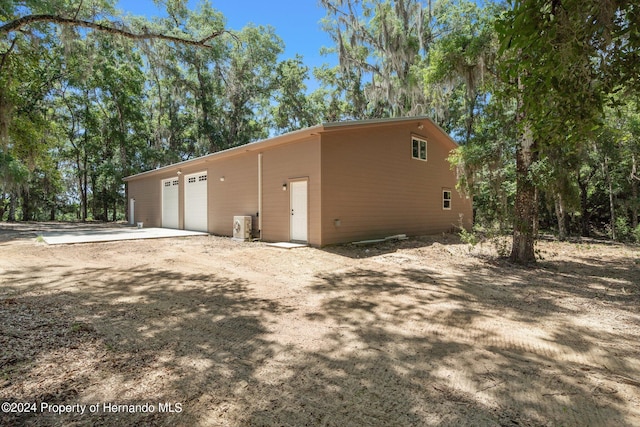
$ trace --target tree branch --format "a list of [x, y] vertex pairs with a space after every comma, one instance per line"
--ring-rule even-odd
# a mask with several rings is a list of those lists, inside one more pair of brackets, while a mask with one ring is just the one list
[[83, 0], [81, 0], [76, 11], [74, 15], [74, 19], [77, 19], [79, 13], [81, 9], [83, 4]]
[[13, 49], [15, 47], [17, 40], [18, 39], [14, 38], [11, 43], [10, 47], [8, 48], [6, 52], [0, 53], [0, 57], [2, 58], [0, 61], [0, 69], [1, 71], [4, 67], [6, 59]]
[[198, 47], [211, 48], [206, 43], [215, 38], [227, 32], [226, 30], [217, 31], [200, 40], [191, 40], [169, 35], [154, 33], [149, 33], [137, 34], [127, 30], [101, 24], [74, 18], [67, 18], [56, 15], [43, 14], [39, 15], [28, 15], [9, 22], [0, 27], [0, 34], [10, 33], [19, 30], [24, 27], [34, 23], [38, 23], [42, 22], [86, 28], [122, 36], [130, 39], [137, 40], [159, 39]]

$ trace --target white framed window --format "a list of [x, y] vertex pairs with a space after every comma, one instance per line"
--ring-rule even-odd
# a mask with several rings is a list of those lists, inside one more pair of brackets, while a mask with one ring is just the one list
[[412, 137], [412, 158], [423, 161], [427, 161], [427, 142], [424, 140], [416, 137]]
[[452, 203], [451, 197], [452, 193], [451, 190], [447, 189], [443, 189], [442, 194], [442, 200], [443, 202], [442, 206], [443, 210], [450, 210], [451, 208], [451, 201]]

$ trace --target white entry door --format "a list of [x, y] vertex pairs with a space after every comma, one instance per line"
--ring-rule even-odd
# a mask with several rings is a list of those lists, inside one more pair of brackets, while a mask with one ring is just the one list
[[207, 210], [207, 171], [185, 176], [185, 203], [184, 226], [185, 230], [202, 231], [208, 231]]
[[179, 225], [178, 219], [179, 205], [178, 203], [179, 199], [179, 181], [178, 177], [162, 180], [162, 228], [169, 228], [178, 229]]
[[290, 203], [291, 207], [290, 226], [290, 238], [292, 241], [307, 242], [308, 238], [308, 213], [307, 190], [307, 181], [294, 181], [290, 183], [290, 195], [291, 199]]

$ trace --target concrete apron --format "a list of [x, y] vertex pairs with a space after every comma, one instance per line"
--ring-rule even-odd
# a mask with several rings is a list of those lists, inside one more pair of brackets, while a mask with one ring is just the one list
[[126, 240], [177, 237], [209, 235], [208, 233], [195, 231], [160, 228], [115, 228], [111, 229], [79, 230], [71, 230], [44, 232], [39, 234], [45, 242], [51, 245], [115, 241]]

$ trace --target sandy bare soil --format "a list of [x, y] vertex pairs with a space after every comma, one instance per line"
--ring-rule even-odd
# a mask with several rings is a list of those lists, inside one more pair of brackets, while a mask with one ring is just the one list
[[621, 426], [640, 425], [640, 251], [639, 247], [598, 243], [541, 242], [537, 247], [545, 259], [533, 268], [516, 267], [491, 256], [495, 249], [489, 244], [471, 251], [452, 235], [427, 237], [366, 247], [339, 246], [322, 250], [308, 248], [285, 250], [213, 236], [53, 246], [35, 240], [38, 231], [55, 225], [4, 225], [0, 225], [0, 402], [8, 402], [0, 413], [0, 425], [30, 425], [371, 426]]

